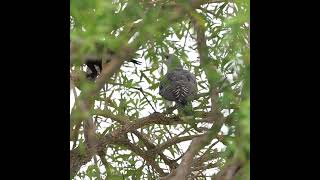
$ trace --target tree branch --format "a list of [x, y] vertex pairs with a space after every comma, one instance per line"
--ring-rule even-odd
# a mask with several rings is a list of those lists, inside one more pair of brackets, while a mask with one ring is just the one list
[[[144, 143], [148, 150], [148, 153], [152, 154], [152, 155], [155, 159], [156, 153], [151, 152], [149, 151], [153, 151], [152, 150], [157, 148], [157, 146], [156, 146], [151, 142], [150, 141], [150, 140], [146, 138], [144, 134], [139, 132], [136, 130], [133, 131], [133, 132], [139, 139], [140, 140]], [[178, 165], [175, 160], [170, 160], [161, 152], [159, 153], [158, 153], [161, 159], [163, 159], [164, 163], [169, 166], [171, 170], [176, 168]]]
[[193, 138], [203, 136], [201, 135], [191, 135], [189, 136], [177, 137], [177, 136], [172, 138], [161, 144], [157, 146], [157, 148], [153, 150], [154, 154], [155, 152], [156, 154], [173, 145], [184, 141], [192, 140]]
[[243, 162], [238, 159], [234, 159], [232, 162], [224, 166], [223, 170], [222, 170], [216, 175], [211, 179], [218, 180], [231, 180], [235, 179], [236, 174], [237, 174], [243, 165]]
[[138, 147], [129, 142], [129, 139], [124, 145], [130, 150], [138, 155], [144, 159], [148, 164], [152, 166], [152, 168], [160, 174], [160, 176], [164, 176], [167, 174], [163, 172], [163, 171], [158, 164], [159, 163], [156, 163], [154, 159], [150, 154], [145, 151], [142, 150]]
[[[217, 137], [218, 133], [220, 130], [225, 119], [223, 116], [218, 116], [215, 122], [216, 122], [210, 129], [208, 132], [201, 136], [195, 137], [192, 141], [186, 153], [183, 155], [182, 160], [178, 168], [167, 176], [161, 179], [166, 180], [179, 180], [186, 179], [190, 172], [192, 164], [193, 164], [195, 155], [206, 145], [209, 144], [214, 137]], [[210, 117], [214, 119], [214, 116]]]
[[[80, 153], [79, 147], [74, 149], [70, 151], [70, 172], [72, 177], [76, 174], [82, 165], [86, 164], [91, 159], [95, 152], [99, 152], [108, 144], [119, 140], [119, 136], [127, 133], [141, 127], [152, 124], [171, 124], [172, 121], [181, 122], [180, 118], [165, 118], [165, 116], [159, 113], [153, 113], [149, 117], [140, 119], [139, 121], [132, 123], [131, 122], [117, 129], [110, 134], [99, 140], [96, 143], [94, 138], [94, 143], [90, 145], [91, 147], [86, 149], [85, 153]], [[104, 64], [100, 76], [96, 80], [95, 85], [88, 89], [83, 91], [79, 97], [79, 101], [78, 103], [80, 108], [76, 108], [77, 111], [82, 110], [85, 112], [90, 112], [91, 108], [90, 103], [90, 99], [98, 94], [99, 92], [104, 86], [108, 79], [109, 79], [119, 70], [125, 59], [131, 56], [146, 39], [138, 37], [130, 46], [126, 43], [129, 41], [123, 41], [122, 49], [121, 47], [115, 55], [111, 57], [111, 62]], [[170, 16], [168, 23], [172, 23], [183, 17], [184, 17], [185, 9], [181, 6], [175, 7], [175, 11], [171, 11], [172, 16]], [[194, 9], [200, 7], [200, 5], [211, 2], [207, 0], [190, 0], [190, 7]], [[87, 127], [92, 128], [88, 132], [88, 139], [92, 139], [89, 137], [95, 137], [95, 130], [92, 125], [92, 122], [87, 121]], [[84, 116], [79, 118], [78, 122], [82, 122], [89, 119], [90, 114]], [[72, 132], [73, 127], [75, 123], [74, 118], [71, 118], [70, 127]], [[164, 27], [159, 25], [157, 30], [161, 31]], [[94, 152], [91, 151], [95, 148]], [[197, 141], [193, 142], [196, 143]]]

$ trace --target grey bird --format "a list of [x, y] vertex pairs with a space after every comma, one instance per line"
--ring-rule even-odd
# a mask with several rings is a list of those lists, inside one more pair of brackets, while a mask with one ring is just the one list
[[192, 73], [187, 70], [183, 69], [179, 59], [172, 54], [171, 54], [166, 57], [167, 59], [165, 63], [167, 67], [167, 72], [161, 80], [159, 87], [159, 94], [165, 99], [169, 101], [174, 101], [178, 106], [178, 110], [180, 109], [184, 115], [191, 115], [192, 109], [191, 101], [194, 99], [198, 92], [197, 85], [196, 77]]

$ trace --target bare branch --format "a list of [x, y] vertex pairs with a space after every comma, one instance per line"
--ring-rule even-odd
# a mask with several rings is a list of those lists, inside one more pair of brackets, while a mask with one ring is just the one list
[[166, 142], [159, 145], [157, 147], [154, 151], [156, 153], [158, 153], [162, 151], [175, 144], [185, 141], [192, 140], [193, 138], [203, 136], [201, 135], [189, 135], [191, 136], [175, 137], [174, 137], [166, 141]]
[[193, 158], [197, 152], [201, 149], [201, 144], [203, 144], [205, 140], [206, 136], [200, 136], [202, 137], [197, 137], [193, 139], [187, 151], [182, 158], [182, 160], [178, 168], [169, 175], [163, 178], [160, 179], [164, 180], [178, 180], [187, 179], [185, 178], [189, 175]]
[[153, 159], [151, 155], [150, 157], [150, 154], [142, 150], [136, 146], [135, 147], [132, 143], [128, 142], [124, 145], [126, 145], [126, 147], [144, 159], [148, 164], [152, 166], [152, 168], [156, 170], [160, 175], [160, 176], [164, 176], [167, 174], [159, 167], [158, 163], [155, 162], [154, 157]]
[[148, 99], [144, 92], [144, 91], [141, 87], [139, 88], [134, 88], [140, 91], [143, 95], [147, 101], [150, 106], [151, 106], [155, 113], [156, 112], [157, 112], [155, 108], [153, 107], [151, 103]]
[[194, 167], [193, 166], [192, 171], [196, 171], [209, 169], [218, 167], [218, 163], [208, 163], [208, 164], [200, 166]]
[[[144, 143], [148, 150], [148, 152], [154, 159], [156, 155], [156, 153], [154, 152], [152, 152], [152, 150], [157, 148], [157, 146], [155, 146], [152, 142], [151, 143], [149, 139], [147, 139], [146, 135], [143, 135], [145, 134], [139, 132], [136, 130], [133, 131], [133, 132], [139, 139], [140, 140]], [[164, 162], [164, 163], [170, 167], [170, 169], [174, 169], [179, 165], [173, 160], [169, 160], [164, 154], [160, 152], [161, 153], [158, 153], [161, 159], [162, 158]]]
[[238, 159], [234, 159], [231, 163], [227, 164], [219, 173], [212, 178], [212, 179], [217, 180], [233, 180], [235, 177], [237, 173], [242, 168], [243, 164], [243, 162]]

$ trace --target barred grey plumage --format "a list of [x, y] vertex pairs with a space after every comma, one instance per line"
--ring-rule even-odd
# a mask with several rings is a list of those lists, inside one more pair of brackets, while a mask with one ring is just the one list
[[181, 64], [179, 59], [175, 56], [171, 54], [168, 58], [166, 62], [167, 67], [168, 69], [167, 74], [165, 74], [163, 78], [160, 82], [159, 90], [159, 94], [165, 99], [170, 101], [174, 101], [179, 105], [185, 106], [194, 99], [197, 93], [197, 84], [195, 76], [187, 70], [184, 70]]

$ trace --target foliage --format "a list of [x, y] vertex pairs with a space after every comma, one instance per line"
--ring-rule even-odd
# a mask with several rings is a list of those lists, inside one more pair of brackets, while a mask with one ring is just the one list
[[[76, 53], [76, 59], [70, 71], [74, 72], [78, 69], [84, 69], [80, 61], [88, 54], [97, 53], [96, 42], [101, 43], [104, 47], [115, 51], [119, 56], [123, 53], [131, 53], [124, 50], [127, 46], [137, 55], [128, 55], [128, 59], [133, 58], [143, 63], [139, 65], [134, 65], [125, 61], [121, 67], [107, 82], [98, 94], [92, 97], [95, 101], [89, 115], [93, 117], [98, 137], [107, 136], [124, 125], [121, 120], [133, 123], [154, 113], [153, 107], [159, 112], [164, 112], [168, 106], [158, 93], [159, 81], [166, 71], [164, 64], [164, 54], [173, 53], [180, 58], [184, 67], [196, 75], [200, 95], [193, 103], [195, 114], [195, 119], [199, 128], [203, 128], [202, 132], [195, 129], [189, 123], [179, 123], [168, 125], [153, 123], [129, 132], [124, 135], [129, 143], [111, 143], [105, 146], [102, 155], [98, 153], [89, 163], [84, 164], [74, 179], [94, 178], [111, 179], [158, 179], [161, 174], [150, 162], [154, 161], [166, 174], [173, 171], [163, 157], [180, 164], [181, 159], [190, 143], [191, 137], [172, 144], [153, 156], [153, 150], [175, 138], [203, 134], [216, 123], [205, 121], [213, 107], [218, 107], [226, 118], [218, 135], [211, 138], [209, 143], [195, 156], [192, 171], [188, 177], [194, 179], [218, 178], [217, 173], [225, 168], [236, 159], [241, 162], [241, 168], [237, 177], [241, 179], [249, 177], [250, 129], [250, 83], [249, 16], [249, 0], [221, 1], [199, 1], [203, 4], [195, 8], [187, 1], [178, 1], [157, 0], [153, 1], [137, 0], [71, 0], [71, 31], [71, 41], [81, 40], [82, 44]], [[84, 146], [84, 128], [80, 127], [79, 136], [69, 141], [75, 143], [72, 149]], [[200, 29], [204, 29], [206, 47], [199, 46], [196, 23]], [[212, 101], [211, 93], [216, 90], [220, 91], [216, 101]], [[74, 107], [71, 116], [71, 121], [82, 115], [76, 112]], [[206, 61], [199, 57], [199, 52], [206, 52]], [[148, 146], [144, 138], [154, 145], [154, 149]], [[175, 111], [167, 116], [174, 117]], [[144, 152], [145, 156], [141, 156], [140, 152]], [[198, 48], [207, 48], [203, 51]], [[138, 137], [138, 133], [144, 137]], [[212, 167], [203, 168], [208, 165]], [[104, 51], [100, 52], [103, 56]]]

